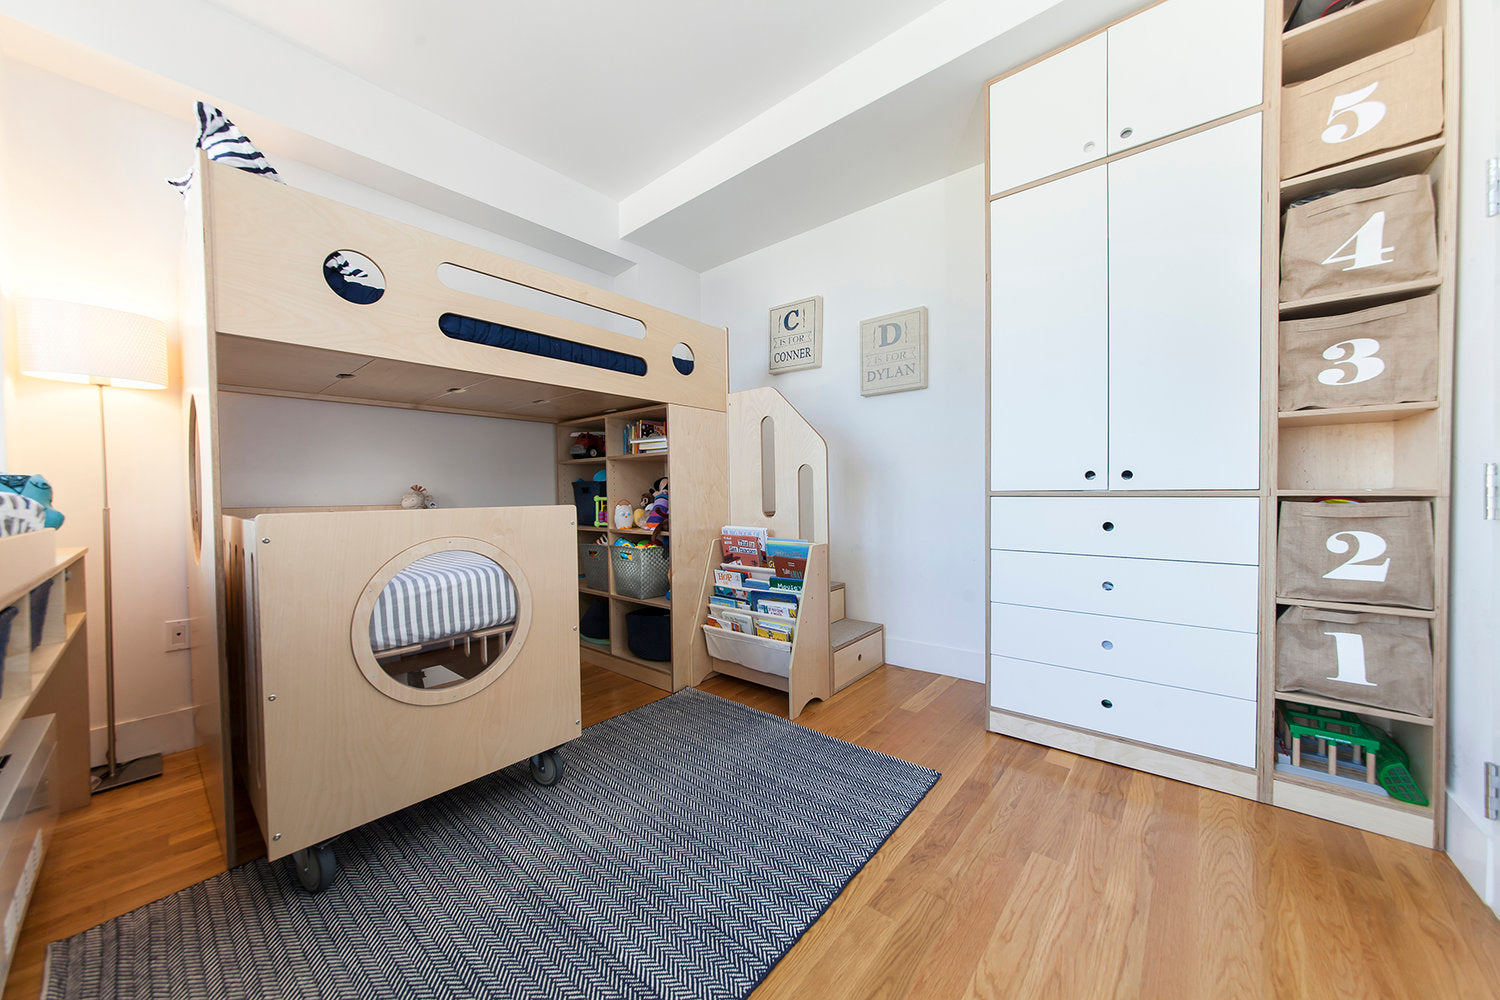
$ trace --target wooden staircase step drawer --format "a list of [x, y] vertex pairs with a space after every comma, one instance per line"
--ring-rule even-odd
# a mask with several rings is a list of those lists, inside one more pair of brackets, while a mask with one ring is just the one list
[[1259, 499], [1253, 498], [996, 497], [991, 499], [990, 548], [1256, 565], [1259, 547]]
[[997, 709], [1246, 767], [1255, 766], [1256, 726], [1256, 701], [1247, 700], [991, 655], [991, 704]]
[[884, 638], [883, 628], [833, 652], [833, 686], [835, 691], [840, 690], [884, 664]]
[[990, 652], [998, 655], [1251, 700], [1257, 697], [1257, 637], [1254, 633], [1207, 628], [1003, 604], [991, 604]]

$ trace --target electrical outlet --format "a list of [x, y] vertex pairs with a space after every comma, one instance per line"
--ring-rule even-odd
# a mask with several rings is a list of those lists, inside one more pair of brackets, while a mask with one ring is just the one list
[[165, 651], [176, 651], [189, 649], [190, 637], [189, 622], [185, 620], [165, 622]]

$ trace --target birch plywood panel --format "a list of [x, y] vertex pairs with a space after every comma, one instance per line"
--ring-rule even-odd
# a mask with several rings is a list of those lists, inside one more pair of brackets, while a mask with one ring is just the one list
[[[219, 332], [596, 391], [723, 410], [727, 391], [727, 344], [725, 331], [526, 264], [219, 165], [210, 165], [213, 229], [215, 321]], [[649, 370], [640, 376], [449, 339], [436, 328], [440, 314], [451, 312], [643, 357]], [[446, 262], [642, 322], [648, 335], [640, 339], [575, 320], [453, 289], [438, 279], [438, 267]], [[383, 272], [388, 287], [378, 301], [363, 305], [348, 303], [332, 291], [324, 280], [324, 259], [333, 251], [348, 249], [368, 255]], [[696, 364], [690, 376], [677, 372], [672, 353], [679, 342], [690, 347]]]
[[[572, 510], [567, 507], [519, 507], [413, 511], [385, 511], [264, 515], [255, 521], [266, 776], [265, 826], [272, 860], [572, 739], [579, 734], [579, 649], [576, 636], [576, 552]], [[504, 553], [519, 570], [515, 581], [521, 606], [515, 657], [497, 680], [471, 696], [447, 704], [415, 705], [395, 700], [370, 685], [355, 661], [350, 638], [355, 608], [372, 578], [394, 556], [432, 539], [480, 539]]]

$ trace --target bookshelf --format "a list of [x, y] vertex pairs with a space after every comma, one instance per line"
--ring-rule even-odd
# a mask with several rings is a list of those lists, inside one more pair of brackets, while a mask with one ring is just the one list
[[[599, 645], [580, 638], [580, 658], [669, 692], [690, 684], [693, 652], [704, 649], [704, 641], [696, 626], [697, 585], [706, 564], [707, 547], [727, 518], [727, 465], [724, 412], [674, 404], [663, 404], [593, 415], [556, 424], [557, 497], [560, 504], [574, 505], [574, 480], [591, 480], [601, 468], [605, 474], [606, 518], [611, 519], [616, 502], [623, 500], [636, 507], [660, 477], [669, 479], [670, 523], [661, 534], [669, 554], [669, 591], [663, 596], [636, 597], [621, 593], [615, 574], [615, 559], [610, 557], [606, 589], [589, 588], [579, 581], [579, 617], [597, 600], [606, 602], [609, 625], [608, 645]], [[650, 660], [632, 653], [628, 639], [628, 615], [643, 608], [672, 611], [670, 660]], [[576, 532], [581, 545], [604, 537], [612, 548], [617, 540], [649, 541], [652, 531], [636, 528], [597, 527], [581, 519]], [[650, 453], [632, 452], [631, 431], [643, 423], [665, 425], [664, 447]], [[604, 442], [602, 455], [577, 458], [570, 453], [578, 433], [594, 434]], [[679, 581], [690, 581], [682, 595], [674, 590]]]

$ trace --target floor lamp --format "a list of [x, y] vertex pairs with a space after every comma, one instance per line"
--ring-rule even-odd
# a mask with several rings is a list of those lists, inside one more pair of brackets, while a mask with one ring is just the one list
[[151, 754], [120, 764], [117, 755], [109, 489], [104, 388], [166, 389], [168, 380], [166, 327], [160, 320], [100, 307], [51, 300], [25, 299], [18, 302], [16, 312], [20, 369], [23, 375], [97, 386], [100, 424], [103, 538], [105, 663], [107, 696], [107, 763], [93, 769], [92, 784], [95, 793], [157, 776], [162, 774], [161, 754]]

